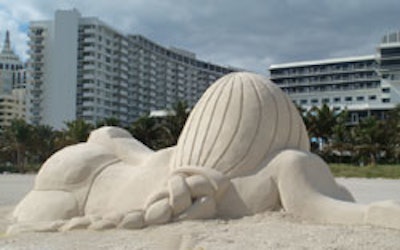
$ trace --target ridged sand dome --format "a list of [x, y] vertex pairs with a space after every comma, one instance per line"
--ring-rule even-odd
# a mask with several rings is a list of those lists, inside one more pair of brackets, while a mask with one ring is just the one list
[[215, 169], [231, 177], [251, 174], [272, 154], [283, 149], [292, 149], [309, 150], [309, 142], [306, 130], [301, 117], [289, 97], [268, 79], [257, 74], [240, 72], [229, 74], [219, 79], [206, 91], [192, 111], [177, 143], [175, 158], [172, 163], [172, 168], [175, 169], [184, 166], [204, 166]]

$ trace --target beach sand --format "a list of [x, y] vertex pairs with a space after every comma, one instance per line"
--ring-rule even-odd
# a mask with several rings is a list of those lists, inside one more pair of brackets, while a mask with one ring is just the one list
[[[10, 222], [10, 216], [14, 207], [18, 202], [32, 187], [34, 180], [34, 175], [0, 175], [0, 249], [60, 249], [64, 250], [75, 249], [179, 249], [191, 250], [222, 249], [309, 249], [400, 249], [400, 230], [395, 230], [363, 225], [326, 225], [304, 220], [282, 212], [269, 212], [234, 220], [220, 220], [188, 221], [159, 226], [155, 226], [133, 231], [123, 230], [93, 231], [83, 230], [59, 233], [28, 233], [9, 236], [5, 235], [5, 231]], [[390, 199], [400, 200], [400, 180], [343, 178], [338, 178], [337, 181], [347, 187], [353, 194], [357, 201], [362, 203]]]

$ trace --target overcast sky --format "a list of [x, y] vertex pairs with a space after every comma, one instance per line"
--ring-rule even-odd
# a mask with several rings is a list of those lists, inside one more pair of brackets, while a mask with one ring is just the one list
[[172, 46], [186, 49], [195, 53], [199, 59], [223, 65], [229, 65], [268, 75], [267, 68], [272, 64], [299, 61], [374, 54], [383, 35], [389, 32], [400, 30], [400, 0], [249, 0], [245, 1], [233, 0], [67, 0], [0, 0], [0, 45], [3, 45], [5, 30], [9, 28], [14, 49], [25, 61], [27, 57], [27, 28], [30, 20], [40, 20], [53, 19], [55, 10], [77, 8], [83, 16], [96, 16], [126, 34], [141, 34], [166, 47]]

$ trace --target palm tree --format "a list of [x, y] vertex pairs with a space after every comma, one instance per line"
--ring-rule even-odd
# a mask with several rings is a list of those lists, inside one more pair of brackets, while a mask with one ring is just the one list
[[81, 142], [85, 142], [87, 139], [90, 133], [94, 128], [94, 126], [88, 123], [81, 119], [77, 119], [77, 120], [66, 122], [67, 129], [63, 131], [64, 136], [63, 140], [65, 145], [64, 146]]
[[173, 105], [172, 110], [169, 115], [164, 118], [161, 122], [162, 124], [162, 128], [164, 136], [163, 137], [164, 147], [176, 145], [177, 142], [183, 128], [189, 115], [189, 109], [186, 101], [179, 101]]
[[400, 141], [400, 104], [393, 109], [388, 112], [388, 115], [386, 120], [384, 124], [383, 123], [384, 129], [383, 127], [385, 145], [386, 151], [386, 157], [388, 161], [394, 162], [398, 162], [400, 158], [400, 147], [399, 149]]
[[160, 126], [157, 121], [153, 118], [147, 115], [139, 118], [131, 125], [128, 129], [131, 133], [133, 137], [140, 141], [144, 144], [153, 149], [158, 149], [160, 148], [159, 144], [160, 136]]
[[37, 125], [32, 127], [32, 135], [31, 139], [34, 146], [30, 149], [32, 156], [33, 160], [37, 163], [42, 163], [52, 154], [56, 151], [56, 141], [57, 135], [56, 131], [54, 131], [52, 127], [47, 125]]
[[371, 116], [364, 119], [353, 129], [352, 134], [354, 141], [354, 146], [355, 152], [361, 159], [366, 161], [373, 166], [376, 166], [377, 159], [384, 148], [384, 136], [383, 123], [373, 116]]
[[23, 119], [12, 119], [10, 126], [4, 128], [3, 134], [4, 146], [3, 150], [9, 152], [15, 156], [16, 160], [15, 160], [18, 171], [22, 173], [25, 172], [25, 166], [27, 159], [27, 150], [29, 146], [29, 142], [31, 141], [32, 129], [30, 125], [26, 123]]
[[97, 122], [95, 126], [97, 128], [104, 126], [120, 126], [121, 123], [119, 119], [114, 117], [107, 117], [109, 118], [105, 118]]
[[8, 165], [12, 163], [15, 163], [16, 159], [15, 152], [15, 148], [10, 137], [9, 128], [7, 127], [3, 127], [0, 131], [0, 161], [2, 165]]
[[[303, 118], [309, 135], [312, 138], [317, 138], [318, 140], [322, 140], [323, 143], [327, 143], [332, 136], [333, 132], [333, 127], [336, 125], [337, 121], [336, 121], [339, 115], [334, 110], [329, 108], [325, 103], [321, 108], [314, 106], [308, 111]], [[317, 147], [313, 149], [317, 151], [323, 150]]]
[[329, 150], [338, 152], [338, 162], [341, 163], [342, 161], [342, 157], [345, 153], [346, 152], [351, 152], [353, 148], [352, 144], [351, 129], [347, 124], [348, 114], [347, 110], [345, 110], [340, 113], [337, 117], [336, 121], [336, 125], [332, 128], [332, 134], [331, 141], [329, 145]]

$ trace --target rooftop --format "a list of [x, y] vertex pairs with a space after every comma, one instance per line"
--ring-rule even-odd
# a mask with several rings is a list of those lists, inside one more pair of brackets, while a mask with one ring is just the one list
[[4, 43], [2, 50], [0, 54], [0, 61], [11, 61], [20, 62], [19, 58], [14, 52], [11, 47], [10, 39], [10, 35], [8, 29], [6, 32], [6, 35]]
[[371, 60], [375, 60], [377, 56], [373, 55], [369, 55], [365, 56], [347, 57], [343, 58], [325, 59], [323, 60], [305, 61], [287, 63], [279, 64], [274, 64], [269, 67], [270, 71], [272, 69], [286, 68], [295, 67], [300, 67], [317, 65], [326, 64], [332, 64], [348, 62], [354, 62]]

